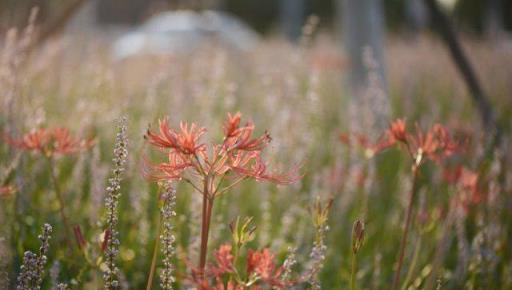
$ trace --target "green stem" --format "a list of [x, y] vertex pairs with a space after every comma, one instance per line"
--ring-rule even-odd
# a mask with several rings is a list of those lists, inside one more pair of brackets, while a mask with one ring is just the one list
[[407, 286], [412, 278], [412, 276], [416, 267], [419, 257], [419, 255], [422, 243], [422, 237], [420, 234], [415, 244], [415, 247], [413, 257], [409, 268], [405, 279], [402, 285], [401, 290], [406, 290]]
[[357, 270], [357, 258], [355, 253], [353, 252], [355, 251], [351, 251], [351, 267], [350, 286], [350, 290], [355, 290], [355, 285]]
[[56, 195], [59, 205], [59, 212], [65, 228], [65, 239], [71, 250], [72, 246], [70, 238], [71, 236], [71, 226], [65, 212], [65, 203], [55, 172], [55, 170], [52, 156], [48, 156], [47, 159], [49, 165], [49, 169], [51, 178]]
[[398, 263], [393, 282], [392, 290], [397, 290], [399, 286], [400, 282], [400, 275], [405, 255], [405, 250], [412, 217], [414, 201], [416, 195], [418, 179], [418, 167], [414, 165], [413, 170], [413, 174], [412, 189], [410, 193], [408, 206], [404, 230], [401, 240], [400, 247]]
[[236, 244], [233, 250], [234, 252], [233, 257], [234, 255], [233, 261], [233, 265], [235, 265], [236, 266], [238, 261], [240, 249], [242, 247], [238, 244]]
[[233, 250], [234, 252], [233, 256], [234, 256], [233, 261], [234, 269], [234, 273], [231, 275], [230, 275], [229, 279], [230, 283], [233, 279], [239, 283], [243, 283], [239, 273], [238, 273], [236, 265], [237, 265], [239, 257], [242, 244], [236, 244]]
[[156, 267], [157, 256], [159, 243], [160, 242], [160, 238], [162, 226], [162, 214], [160, 214], [160, 217], [158, 221], [158, 230], [154, 245], [153, 251], [152, 258], [151, 266], [147, 281], [146, 290], [148, 290], [152, 289], [154, 275]]

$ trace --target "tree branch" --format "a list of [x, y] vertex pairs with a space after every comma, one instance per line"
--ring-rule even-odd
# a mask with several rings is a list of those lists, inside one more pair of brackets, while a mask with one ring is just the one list
[[493, 134], [494, 134], [491, 147], [498, 145], [500, 139], [501, 131], [497, 123], [495, 113], [491, 104], [488, 98], [483, 91], [472, 67], [458, 39], [454, 29], [448, 17], [441, 9], [436, 0], [424, 0], [430, 12], [432, 18], [432, 22], [446, 45], [455, 63], [467, 86], [473, 101], [476, 105], [480, 115], [484, 128]]

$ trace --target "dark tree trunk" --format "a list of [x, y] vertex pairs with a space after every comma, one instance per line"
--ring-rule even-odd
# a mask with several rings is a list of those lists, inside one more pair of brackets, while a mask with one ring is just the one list
[[348, 83], [352, 99], [350, 112], [354, 117], [364, 115], [364, 123], [359, 124], [360, 128], [351, 128], [355, 130], [369, 130], [369, 132], [378, 132], [388, 125], [389, 117], [389, 104], [387, 96], [387, 89], [384, 60], [383, 34], [384, 30], [384, 14], [381, 0], [337, 0], [339, 24], [344, 46], [350, 65], [348, 72]]
[[369, 47], [372, 51], [374, 58], [379, 65], [379, 74], [384, 81], [385, 75], [383, 49], [383, 38], [384, 22], [383, 9], [381, 0], [337, 0], [341, 2], [338, 6], [341, 11], [341, 24], [345, 49], [351, 62], [350, 79], [351, 85], [357, 88], [364, 87], [367, 85], [368, 68], [364, 65], [363, 51], [365, 47]]
[[408, 27], [412, 32], [420, 31], [426, 28], [428, 24], [428, 13], [424, 3], [422, 0], [406, 0], [405, 6], [406, 4], [405, 10]]
[[495, 39], [500, 37], [504, 30], [504, 22], [502, 10], [503, 8], [503, 4], [501, 0], [488, 0], [487, 3], [485, 19], [485, 23], [484, 27], [486, 35], [491, 39]]
[[489, 100], [483, 91], [472, 67], [466, 55], [448, 18], [439, 6], [436, 0], [424, 0], [431, 14], [433, 24], [444, 41], [458, 69], [466, 84], [474, 102], [476, 105], [481, 117], [484, 128], [493, 132], [497, 129], [494, 111]]

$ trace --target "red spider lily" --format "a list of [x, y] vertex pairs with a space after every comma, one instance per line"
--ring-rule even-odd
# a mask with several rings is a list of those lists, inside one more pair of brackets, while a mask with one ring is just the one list
[[436, 124], [426, 132], [425, 132], [417, 125], [415, 134], [409, 133], [406, 129], [406, 125], [404, 119], [398, 119], [391, 123], [390, 127], [387, 132], [390, 142], [394, 143], [398, 142], [405, 145], [411, 156], [413, 156], [417, 163], [424, 160], [424, 156], [434, 161], [439, 161], [445, 157], [448, 157], [458, 149], [457, 145], [451, 138], [446, 128], [439, 124]]
[[390, 126], [389, 131], [388, 131], [390, 135], [394, 140], [402, 142], [407, 142], [409, 135], [406, 130], [406, 125], [404, 119], [396, 119]]
[[479, 174], [462, 166], [459, 166], [454, 169], [450, 170], [445, 170], [444, 175], [445, 180], [455, 185], [457, 189], [457, 192], [455, 196], [453, 201], [455, 205], [463, 208], [467, 212], [471, 206], [479, 204], [485, 199], [485, 193], [480, 189], [479, 184]]
[[45, 128], [41, 128], [37, 130], [33, 130], [25, 135], [24, 134], [22, 138], [18, 139], [7, 137], [6, 140], [10, 145], [19, 149], [26, 150], [43, 151], [45, 147], [46, 147], [50, 140], [50, 134]]
[[459, 181], [463, 189], [473, 192], [478, 191], [478, 175], [477, 173], [472, 171], [465, 168], [463, 168]]
[[[262, 136], [255, 138], [251, 138], [254, 130], [254, 125], [250, 123], [245, 127], [239, 130], [240, 134], [234, 137], [233, 136], [231, 141], [232, 145], [231, 149], [234, 149], [246, 151], [259, 151], [265, 148], [267, 144], [271, 142], [271, 138], [267, 131]], [[226, 141], [226, 146], [228, 143]], [[228, 138], [229, 140], [232, 138]]]
[[409, 146], [409, 150], [414, 150], [410, 152], [415, 155], [416, 162], [421, 162], [422, 156], [425, 156], [434, 161], [438, 162], [459, 150], [459, 146], [451, 138], [446, 128], [439, 124], [435, 124], [430, 130], [425, 133], [418, 127], [414, 138], [409, 138], [412, 140], [404, 142]]
[[95, 142], [91, 139], [80, 139], [75, 137], [70, 134], [69, 129], [62, 127], [59, 127], [50, 129], [42, 128], [30, 132], [17, 139], [9, 136], [5, 137], [7, 142], [14, 147], [22, 150], [39, 152], [44, 155], [51, 156], [55, 154], [66, 155], [76, 153], [76, 152], [90, 148]]
[[456, 184], [460, 178], [462, 174], [463, 166], [457, 166], [454, 168], [445, 168], [443, 171], [443, 172], [442, 176], [445, 181], [449, 183]]
[[231, 252], [231, 245], [226, 245], [221, 246], [218, 251], [215, 252], [216, 263], [217, 265], [211, 267], [210, 271], [214, 276], [218, 277], [224, 274], [229, 273], [233, 273], [235, 270], [233, 265], [234, 257]]
[[206, 129], [198, 127], [193, 122], [191, 125], [189, 130], [188, 124], [181, 122], [180, 124], [181, 134], [178, 135], [178, 143], [185, 154], [195, 154], [205, 150], [205, 144], [197, 144], [197, 142], [202, 135], [206, 132]]
[[389, 135], [384, 135], [379, 138], [375, 143], [371, 143], [367, 136], [363, 134], [354, 132], [350, 134], [344, 133], [339, 136], [341, 142], [348, 146], [352, 146], [354, 143], [365, 150], [365, 155], [370, 158], [395, 144], [395, 141], [387, 136]]
[[255, 251], [249, 250], [247, 258], [247, 273], [250, 275], [254, 274], [258, 275], [261, 279], [270, 285], [274, 287], [280, 288], [284, 287], [284, 282], [280, 280], [283, 268], [282, 267], [276, 268], [274, 261], [274, 256], [268, 249], [264, 249], [261, 251]]
[[229, 114], [223, 125], [224, 138], [221, 144], [212, 145], [209, 155], [205, 144], [197, 143], [201, 137], [207, 130], [194, 124], [190, 126], [185, 123], [180, 123], [180, 131], [173, 130], [169, 126], [167, 117], [159, 121], [159, 133], [148, 130], [146, 137], [149, 143], [168, 154], [168, 161], [154, 165], [144, 159], [144, 172], [146, 176], [158, 180], [179, 180], [183, 178], [186, 172], [190, 170], [194, 175], [209, 176], [210, 180], [232, 173], [241, 178], [251, 178], [261, 181], [268, 181], [280, 184], [288, 184], [296, 181], [301, 178], [297, 168], [285, 173], [270, 172], [261, 157], [261, 152], [269, 143], [271, 139], [267, 132], [258, 137], [253, 137], [255, 127], [250, 121], [244, 126], [240, 126], [241, 120], [241, 113]]
[[183, 172], [186, 168], [193, 166], [193, 164], [187, 160], [189, 158], [184, 158], [184, 156], [175, 152], [170, 152], [168, 155], [168, 162], [165, 162], [157, 164], [152, 164], [147, 158], [143, 157], [144, 166], [143, 169], [143, 175], [150, 179], [159, 180], [181, 180]]
[[211, 287], [209, 286], [208, 282], [203, 282], [200, 284], [196, 285], [197, 289], [200, 290], [261, 290], [262, 288], [257, 285], [250, 286], [248, 287], [244, 285], [239, 285], [235, 282], [231, 281], [228, 281], [227, 285], [224, 285], [223, 281], [220, 279], [216, 279], [215, 283], [217, 283]]
[[252, 136], [254, 132], [255, 127], [253, 123], [249, 122], [244, 126], [240, 128], [241, 115], [239, 112], [233, 116], [229, 113], [227, 119], [224, 124], [224, 139], [223, 146], [226, 151], [236, 150], [251, 151], [259, 151], [265, 148], [265, 147], [271, 140], [270, 135], [266, 131], [262, 136], [254, 138]]
[[[192, 185], [194, 189], [203, 195], [202, 212], [200, 260], [195, 280], [199, 279], [198, 289], [207, 289], [208, 285], [203, 283], [205, 272], [208, 238], [213, 204], [215, 197], [227, 191], [245, 179], [251, 178], [260, 181], [267, 181], [282, 184], [287, 184], [299, 180], [301, 176], [296, 169], [283, 173], [271, 173], [261, 157], [261, 152], [272, 140], [267, 132], [258, 137], [253, 137], [255, 127], [250, 121], [244, 126], [240, 126], [241, 120], [241, 114], [237, 113], [234, 115], [228, 114], [227, 119], [223, 124], [224, 138], [220, 144], [212, 144], [209, 150], [205, 144], [199, 143], [200, 138], [207, 130], [194, 124], [189, 125], [181, 122], [179, 132], [169, 127], [167, 118], [159, 121], [159, 133], [148, 130], [145, 137], [150, 144], [167, 154], [168, 161], [153, 165], [144, 158], [144, 174], [152, 179], [170, 181], [183, 180]], [[226, 255], [231, 251], [227, 248], [223, 248], [216, 254], [221, 266], [216, 271], [223, 273], [229, 270], [229, 263], [232, 258]], [[226, 186], [223, 181], [230, 182]]]
[[[208, 281], [204, 279], [201, 278], [200, 272], [198, 269], [197, 273], [194, 277], [193, 282], [197, 290], [211, 290], [216, 288], [210, 288]], [[224, 288], [219, 288], [222, 289]]]
[[404, 119], [398, 119], [390, 124], [389, 128], [381, 138], [375, 143], [370, 143], [365, 135], [356, 133], [339, 135], [341, 142], [350, 146], [354, 139], [357, 144], [365, 149], [368, 157], [372, 157], [376, 154], [399, 143], [404, 145], [407, 151], [417, 164], [424, 162], [426, 158], [438, 162], [447, 157], [460, 150], [460, 146], [452, 139], [446, 128], [439, 124], [436, 124], [425, 133], [418, 125], [414, 133], [408, 132]]
[[54, 152], [61, 154], [71, 154], [90, 147], [93, 145], [93, 140], [81, 140], [72, 136], [67, 128], [54, 128], [52, 134], [54, 142]]
[[188, 124], [183, 122], [180, 123], [180, 132], [176, 131], [170, 128], [168, 122], [168, 118], [159, 121], [159, 134], [154, 133], [149, 130], [147, 132], [146, 137], [150, 144], [162, 149], [173, 149], [185, 155], [193, 155], [205, 150], [205, 144], [198, 144], [199, 139], [206, 131], [206, 129], [202, 127], [198, 127], [196, 124], [192, 123], [189, 128]]
[[[234, 264], [234, 258], [231, 245], [224, 244], [215, 253], [215, 263], [209, 266], [206, 273], [208, 277], [201, 277], [199, 269], [193, 269], [192, 276], [190, 280], [197, 289], [232, 290], [244, 289], [259, 290], [262, 285], [267, 285], [275, 289], [283, 289], [287, 283], [281, 280], [282, 267], [276, 267], [274, 261], [275, 255], [270, 252], [268, 248], [260, 251], [249, 250], [246, 261], [246, 278], [242, 279]], [[226, 285], [225, 282], [224, 275], [233, 275], [238, 279], [230, 279]], [[210, 284], [211, 280], [215, 283]]]
[[239, 134], [239, 127], [241, 120], [241, 114], [242, 113], [238, 112], [233, 116], [229, 112], [223, 128], [225, 137], [228, 138], [233, 137]]
[[[249, 159], [245, 159], [242, 163], [232, 163], [231, 168], [238, 174], [242, 176], [255, 178], [255, 180], [264, 181], [268, 181], [279, 184], [289, 184], [294, 182], [300, 178], [300, 174], [296, 168], [288, 172], [284, 173], [268, 173], [267, 166], [263, 161], [259, 153], [250, 155]], [[247, 166], [248, 163], [251, 163], [251, 166]], [[250, 162], [252, 160], [255, 162]]]
[[0, 197], [7, 197], [11, 195], [16, 192], [16, 188], [13, 186], [8, 185], [6, 186], [0, 186]]
[[412, 169], [412, 188], [409, 199], [403, 233], [400, 244], [397, 266], [393, 280], [393, 284], [392, 289], [398, 289], [400, 281], [400, 274], [404, 259], [408, 233], [410, 228], [415, 196], [418, 190], [417, 184], [419, 168], [425, 161], [429, 159], [437, 163], [449, 156], [457, 150], [458, 146], [451, 138], [447, 131], [443, 126], [436, 124], [425, 133], [419, 126], [416, 126], [416, 130], [413, 134], [407, 130], [405, 122], [402, 118], [390, 123], [390, 126], [385, 135], [388, 143], [392, 145], [396, 144], [403, 145], [399, 148], [404, 148], [411, 158], [413, 162]]

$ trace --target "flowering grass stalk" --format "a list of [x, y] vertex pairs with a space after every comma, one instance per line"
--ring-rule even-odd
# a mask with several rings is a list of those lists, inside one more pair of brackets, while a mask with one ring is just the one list
[[283, 263], [283, 271], [282, 280], [287, 283], [290, 283], [292, 279], [293, 267], [297, 264], [296, 253], [296, 248], [290, 247], [289, 246], [287, 250], [288, 252], [285, 260]]
[[20, 270], [20, 274], [18, 278], [17, 290], [27, 290], [31, 289], [31, 285], [35, 282], [32, 282], [39, 279], [36, 275], [37, 255], [30, 251], [26, 251], [24, 254], [22, 267], [21, 265]]
[[155, 241], [150, 269], [147, 281], [146, 290], [152, 289], [154, 275], [156, 268], [158, 248], [160, 243], [162, 247], [161, 251], [164, 257], [163, 261], [164, 265], [164, 268], [160, 274], [161, 283], [160, 284], [163, 290], [172, 289], [172, 284], [175, 279], [173, 275], [174, 267], [172, 263], [172, 258], [175, 253], [174, 245], [175, 237], [173, 234], [172, 218], [176, 216], [176, 212], [174, 210], [176, 203], [176, 192], [170, 183], [165, 183], [163, 186], [163, 192], [160, 197], [162, 204], [160, 211], [160, 217], [158, 221], [158, 233]]
[[318, 197], [311, 209], [311, 212], [316, 232], [315, 235], [315, 239], [313, 247], [310, 253], [310, 258], [309, 265], [305, 273], [302, 275], [301, 280], [310, 284], [312, 289], [317, 290], [321, 289], [321, 284], [318, 276], [324, 264], [327, 247], [325, 244], [325, 237], [329, 227], [327, 224], [329, 212], [334, 201], [331, 197], [324, 206]]
[[172, 220], [176, 215], [175, 209], [176, 203], [176, 190], [166, 183], [167, 188], [162, 196], [163, 206], [161, 212], [163, 223], [162, 227], [163, 231], [160, 236], [162, 247], [163, 261], [164, 267], [160, 275], [161, 284], [160, 285], [163, 290], [172, 290], [173, 288], [172, 284], [175, 280], [173, 273], [175, 268], [172, 262], [172, 259], [175, 253], [174, 242], [175, 244], [175, 237], [173, 233], [173, 224]]
[[47, 255], [49, 248], [49, 241], [51, 237], [52, 230], [52, 226], [48, 224], [44, 224], [42, 234], [38, 236], [39, 240], [41, 241], [41, 245], [39, 249], [39, 253], [37, 263], [37, 275], [38, 277], [37, 284], [41, 286], [44, 275], [44, 267], [47, 261]]
[[119, 274], [119, 270], [116, 264], [117, 255], [118, 255], [120, 242], [118, 236], [117, 223], [118, 225], [118, 206], [120, 195], [121, 197], [120, 185], [125, 167], [128, 152], [127, 147], [128, 144], [126, 118], [122, 117], [119, 121], [114, 150], [112, 177], [109, 180], [109, 185], [106, 190], [107, 194], [105, 201], [105, 204], [107, 212], [106, 220], [107, 228], [104, 237], [106, 246], [105, 251], [106, 269], [104, 273], [104, 285], [106, 289], [119, 289], [119, 284], [118, 278]]
[[43, 280], [44, 274], [44, 267], [47, 261], [47, 255], [49, 248], [49, 239], [51, 238], [52, 228], [50, 224], [43, 224], [42, 234], [38, 237], [41, 242], [41, 245], [39, 249], [39, 253], [35, 254], [27, 250], [24, 255], [23, 262], [20, 275], [18, 277], [18, 281], [17, 290], [25, 290], [40, 289]]

